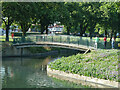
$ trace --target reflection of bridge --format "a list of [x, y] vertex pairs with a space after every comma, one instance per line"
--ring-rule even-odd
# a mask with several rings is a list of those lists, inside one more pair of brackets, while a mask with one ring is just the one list
[[38, 36], [30, 36], [23, 39], [21, 38], [15, 38], [13, 42], [14, 43], [14, 47], [15, 46], [18, 48], [33, 47], [41, 47], [45, 46], [52, 47], [57, 47], [66, 48], [79, 50], [86, 51], [88, 49], [95, 49], [94, 46], [94, 42], [90, 40], [87, 38], [82, 38], [81, 36], [81, 38], [77, 36], [70, 36], [56, 35], [52, 36], [48, 35], [42, 35]]

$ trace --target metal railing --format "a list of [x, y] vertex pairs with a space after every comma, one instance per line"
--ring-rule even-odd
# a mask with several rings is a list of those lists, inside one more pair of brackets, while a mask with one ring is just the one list
[[[41, 42], [45, 42], [60, 43], [69, 44], [80, 45], [78, 46], [82, 45], [87, 46], [89, 48], [94, 48], [95, 46], [95, 41], [92, 39], [90, 39], [87, 37], [71, 36], [63, 35], [42, 35], [36, 36], [38, 35], [34, 36], [30, 36], [23, 38], [14, 38], [13, 42], [14, 44], [19, 43], [30, 43]], [[97, 48], [103, 49], [104, 47], [104, 41], [99, 41], [97, 45], [98, 45]], [[111, 43], [109, 42], [107, 42], [107, 48], [111, 48]]]

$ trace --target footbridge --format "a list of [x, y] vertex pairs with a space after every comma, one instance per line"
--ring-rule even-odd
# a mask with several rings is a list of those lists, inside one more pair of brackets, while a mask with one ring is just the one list
[[13, 43], [13, 45], [17, 48], [33, 47], [45, 47], [43, 46], [51, 47], [55, 47], [66, 48], [80, 50], [85, 51], [89, 49], [92, 50], [96, 49], [94, 47], [94, 41], [91, 41], [90, 39], [82, 37], [75, 36], [59, 35], [37, 35], [35, 36], [30, 36], [23, 38], [14, 38]]

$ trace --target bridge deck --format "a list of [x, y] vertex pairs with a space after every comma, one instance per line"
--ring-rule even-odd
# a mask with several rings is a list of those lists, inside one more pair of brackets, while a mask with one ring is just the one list
[[17, 44], [14, 44], [14, 46], [16, 46], [18, 48], [33, 47], [38, 47], [43, 46], [56, 47], [67, 48], [72, 49], [81, 50], [85, 51], [89, 49], [93, 50], [96, 48], [92, 47], [88, 47], [83, 45], [69, 44], [65, 43], [61, 43], [53, 42], [55, 43], [51, 42], [36, 42], [34, 43], [23, 43], [19, 44], [21, 43]]

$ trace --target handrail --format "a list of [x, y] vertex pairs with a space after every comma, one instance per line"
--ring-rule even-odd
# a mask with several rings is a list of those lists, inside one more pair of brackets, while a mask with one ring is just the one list
[[[94, 48], [95, 44], [95, 41], [92, 39], [90, 39], [87, 37], [71, 36], [69, 35], [31, 35], [33, 36], [28, 36], [24, 38], [14, 38], [13, 42], [14, 44], [19, 43], [25, 43], [40, 42], [45, 42], [60, 43], [64, 43], [77, 45], [80, 46], [78, 45], [83, 45], [89, 48]], [[98, 44], [98, 48], [101, 48], [99, 49], [104, 48], [104, 41], [99, 41]]]

